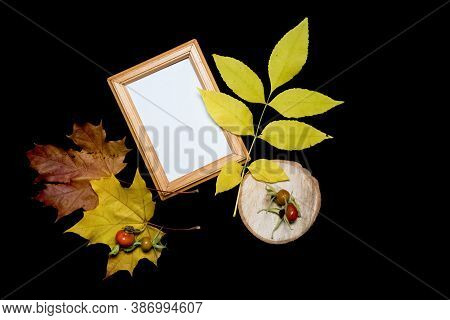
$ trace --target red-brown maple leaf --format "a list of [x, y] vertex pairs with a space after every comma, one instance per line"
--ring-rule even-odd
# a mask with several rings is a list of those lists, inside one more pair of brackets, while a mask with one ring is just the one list
[[48, 182], [43, 190], [35, 198], [47, 205], [55, 207], [58, 211], [58, 219], [80, 208], [87, 210], [93, 210], [98, 204], [98, 197], [91, 187], [89, 181], [111, 176], [121, 171], [126, 165], [123, 161], [128, 150], [125, 145], [125, 139], [106, 142], [106, 133], [101, 123], [97, 126], [87, 123], [83, 125], [74, 124], [72, 135], [68, 136], [75, 144], [82, 148], [81, 152], [70, 149], [66, 151], [52, 145], [37, 145], [26, 153], [31, 165], [39, 174], [34, 182], [43, 181]]

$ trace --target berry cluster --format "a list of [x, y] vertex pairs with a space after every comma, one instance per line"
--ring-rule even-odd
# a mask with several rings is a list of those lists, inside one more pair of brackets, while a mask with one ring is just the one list
[[258, 213], [265, 211], [266, 212], [276, 214], [280, 218], [273, 229], [271, 238], [273, 239], [274, 232], [278, 229], [282, 222], [284, 222], [292, 229], [290, 225], [294, 223], [300, 217], [300, 209], [298, 204], [293, 196], [286, 190], [282, 189], [277, 192], [271, 185], [266, 185], [266, 190], [270, 198], [270, 203], [266, 209], [261, 209]]
[[160, 250], [166, 248], [165, 246], [160, 243], [160, 232], [152, 239], [146, 236], [136, 240], [136, 236], [140, 234], [143, 230], [136, 229], [131, 226], [127, 226], [123, 229], [119, 230], [116, 234], [115, 239], [117, 244], [111, 249], [110, 256], [114, 256], [118, 254], [121, 248], [126, 253], [131, 252], [139, 246], [143, 252], [147, 252], [154, 248]]

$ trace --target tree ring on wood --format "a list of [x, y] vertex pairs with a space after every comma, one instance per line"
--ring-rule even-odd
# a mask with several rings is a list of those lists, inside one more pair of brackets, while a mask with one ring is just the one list
[[321, 203], [321, 196], [318, 181], [313, 177], [309, 171], [304, 168], [297, 162], [282, 160], [272, 160], [279, 164], [291, 180], [287, 181], [271, 184], [276, 190], [284, 189], [291, 193], [299, 204], [301, 217], [289, 226], [283, 222], [280, 226], [274, 233], [272, 238], [272, 231], [279, 218], [276, 214], [262, 212], [258, 213], [259, 210], [269, 207], [270, 197], [267, 193], [266, 188], [266, 183], [255, 180], [250, 173], [246, 174], [243, 180], [238, 204], [239, 212], [243, 223], [252, 234], [259, 239], [267, 243], [274, 244], [284, 244], [296, 240], [306, 232], [313, 224], [319, 212]]

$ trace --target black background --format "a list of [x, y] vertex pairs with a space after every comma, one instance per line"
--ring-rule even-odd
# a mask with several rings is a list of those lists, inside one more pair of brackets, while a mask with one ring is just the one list
[[[182, 195], [157, 205], [155, 221], [170, 226], [202, 225], [203, 230], [196, 233], [172, 233], [167, 238], [169, 247], [160, 258], [158, 268], [147, 262], [139, 263], [132, 278], [123, 271], [103, 281], [107, 258], [107, 247], [97, 245], [71, 252], [84, 243], [77, 235], [63, 235], [63, 231], [80, 219], [83, 213], [78, 212], [54, 224], [55, 210], [30, 199], [38, 191], [31, 183], [36, 174], [29, 168], [25, 153], [36, 143], [73, 147], [65, 135], [70, 133], [73, 122], [103, 122], [109, 139], [127, 138], [127, 146], [134, 149], [126, 158], [128, 165], [119, 177], [130, 182], [136, 167], [136, 147], [106, 81], [108, 73], [96, 64], [114, 74], [193, 38], [198, 40], [222, 91], [230, 93], [215, 69], [211, 54], [216, 53], [238, 58], [252, 67], [268, 87], [267, 64], [272, 48], [279, 39], [305, 17], [310, 17], [310, 43], [308, 60], [300, 75], [283, 87], [317, 88], [429, 13], [445, 1], [346, 3], [332, 4], [319, 1], [255, 3], [246, 8], [243, 3], [219, 2], [203, 4], [192, 2], [182, 4], [134, 1], [106, 2], [94, 6], [94, 2], [64, 1], [53, 3], [8, 1], [9, 4], [93, 61], [88, 60], [1, 3], [2, 129], [1, 138], [2, 184], [0, 296], [19, 299], [24, 298], [196, 298], [349, 299], [436, 299], [444, 297], [430, 287], [449, 297], [449, 253], [448, 210], [443, 204], [447, 198], [448, 184], [440, 165], [446, 162], [447, 137], [444, 113], [448, 107], [448, 59], [449, 5], [443, 8], [325, 85], [319, 91], [346, 103], [325, 114], [305, 120], [334, 138], [304, 152], [314, 175], [319, 180], [322, 194], [322, 214], [310, 230], [296, 242], [281, 246], [268, 245], [254, 238], [238, 218], [231, 217], [237, 190], [214, 197], [215, 179], [202, 184], [198, 195]], [[423, 283], [334, 224], [332, 220], [428, 284]], [[306, 165], [302, 154], [292, 152], [289, 157]], [[53, 264], [51, 268], [13, 293], [7, 295]], [[257, 158], [266, 146], [261, 142], [252, 158]], [[260, 109], [251, 105], [256, 117]], [[273, 111], [265, 120], [277, 115]], [[287, 156], [283, 151], [274, 155]]]

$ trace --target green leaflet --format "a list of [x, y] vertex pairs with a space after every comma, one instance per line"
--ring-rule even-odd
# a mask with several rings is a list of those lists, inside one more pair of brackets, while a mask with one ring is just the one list
[[232, 91], [241, 98], [249, 102], [256, 103], [265, 103], [264, 88], [261, 80], [249, 67], [240, 61], [234, 58], [217, 55], [213, 55], [214, 60], [223, 80]]
[[231, 160], [224, 165], [221, 170], [216, 182], [216, 195], [219, 193], [230, 190], [239, 184], [241, 180], [241, 173], [243, 169], [242, 165], [235, 161]]
[[301, 23], [284, 35], [280, 41], [276, 45], [273, 50], [269, 60], [268, 70], [271, 84], [271, 93], [277, 88], [292, 79], [295, 75], [299, 73], [303, 66], [306, 62], [308, 53], [308, 20], [306, 17]]
[[308, 148], [326, 139], [333, 138], [305, 123], [291, 120], [282, 120], [280, 121], [275, 121], [268, 124], [264, 129], [259, 137], [277, 148], [285, 150], [300, 150]]
[[342, 104], [342, 101], [336, 101], [320, 93], [304, 89], [294, 88], [296, 89], [290, 89], [282, 92], [273, 99], [273, 100], [268, 104], [285, 117], [290, 118], [297, 118], [315, 115], [323, 113], [338, 105]]
[[225, 130], [237, 135], [254, 135], [253, 116], [249, 109], [244, 103], [225, 94], [219, 92], [200, 89], [198, 89], [206, 106], [208, 112], [214, 121]]
[[253, 162], [248, 168], [253, 177], [257, 180], [269, 183], [273, 183], [278, 182], [289, 180], [288, 176], [286, 174], [282, 168], [275, 162], [270, 160], [264, 159], [260, 159]]

